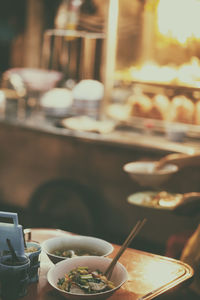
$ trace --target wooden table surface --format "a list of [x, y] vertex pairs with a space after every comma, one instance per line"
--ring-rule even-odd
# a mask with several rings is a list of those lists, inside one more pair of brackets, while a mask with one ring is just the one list
[[[127, 300], [152, 299], [174, 287], [190, 280], [193, 276], [193, 269], [189, 266], [179, 261], [172, 259], [137, 250], [128, 248], [121, 257], [119, 261], [127, 268], [129, 275], [128, 281], [114, 294], [108, 299], [113, 300]], [[39, 272], [39, 282], [37, 283], [30, 284], [27, 295], [20, 300], [60, 300], [65, 299], [61, 295], [50, 286], [47, 280], [47, 272], [53, 264], [43, 251], [40, 256], [40, 260], [41, 266]], [[39, 229], [31, 229], [32, 236], [32, 240], [42, 243], [46, 239], [56, 236], [71, 234], [60, 230], [37, 228]], [[110, 257], [113, 257], [119, 249], [118, 245], [114, 245], [114, 250]]]

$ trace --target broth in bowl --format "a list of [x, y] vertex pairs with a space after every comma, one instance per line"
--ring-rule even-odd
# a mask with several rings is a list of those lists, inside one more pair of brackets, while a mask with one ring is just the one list
[[69, 249], [65, 248], [60, 248], [62, 249], [57, 249], [52, 252], [54, 255], [67, 258], [71, 258], [77, 256], [101, 256], [101, 253], [97, 251], [85, 248], [86, 249], [76, 248]]
[[79, 256], [106, 256], [110, 254], [113, 250], [113, 245], [108, 242], [104, 240], [95, 237], [78, 235], [68, 235], [60, 237], [52, 238], [47, 240], [42, 243], [42, 247], [43, 251], [47, 254], [50, 260], [54, 263], [67, 259]]

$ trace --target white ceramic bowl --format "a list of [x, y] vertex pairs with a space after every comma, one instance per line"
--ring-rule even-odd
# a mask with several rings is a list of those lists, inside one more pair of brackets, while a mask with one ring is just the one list
[[161, 169], [154, 171], [155, 163], [154, 161], [138, 161], [136, 162], [131, 162], [124, 165], [123, 170], [128, 173], [131, 178], [137, 182], [142, 186], [153, 187], [157, 187], [161, 185], [169, 179], [172, 175], [178, 171], [178, 167], [176, 165], [172, 164], [168, 164], [166, 165]]
[[65, 116], [71, 112], [73, 100], [72, 93], [69, 89], [63, 88], [54, 88], [44, 93], [40, 99], [40, 106], [41, 108], [47, 116], [54, 116], [63, 117]]
[[128, 278], [128, 273], [125, 267], [120, 263], [118, 261], [114, 268], [112, 275], [110, 279], [114, 284], [115, 288], [111, 290], [103, 292], [100, 292], [96, 294], [76, 294], [61, 290], [57, 286], [58, 279], [63, 277], [65, 273], [69, 273], [73, 269], [77, 267], [88, 267], [92, 271], [98, 269], [103, 273], [112, 260], [112, 259], [104, 257], [94, 256], [83, 256], [81, 257], [77, 257], [62, 261], [58, 263], [49, 270], [47, 277], [48, 281], [52, 287], [58, 291], [65, 297], [70, 300], [84, 300], [88, 299], [92, 300], [101, 299], [105, 299], [109, 297], [125, 283]]
[[64, 249], [64, 248], [73, 250], [74, 249], [83, 249], [85, 250], [98, 253], [98, 256], [106, 256], [113, 252], [113, 245], [108, 242], [102, 239], [97, 238], [89, 236], [75, 235], [68, 236], [64, 237], [65, 236], [52, 238], [47, 240], [42, 243], [42, 247], [43, 251], [47, 254], [50, 260], [54, 263], [56, 263], [60, 261], [68, 259], [68, 258], [52, 254], [52, 252], [58, 249]]
[[28, 89], [34, 91], [45, 92], [55, 87], [61, 79], [62, 79], [63, 75], [62, 73], [54, 70], [49, 70], [37, 68], [11, 68], [4, 73], [5, 78], [9, 78], [12, 74], [18, 74], [22, 79]]

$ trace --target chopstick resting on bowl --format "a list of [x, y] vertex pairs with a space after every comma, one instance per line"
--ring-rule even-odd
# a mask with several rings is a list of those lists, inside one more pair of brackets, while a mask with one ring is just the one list
[[145, 217], [145, 219], [138, 221], [131, 231], [129, 235], [126, 239], [113, 259], [104, 273], [105, 277], [106, 276], [109, 280], [111, 276], [115, 265], [123, 253], [130, 244], [131, 242], [136, 236], [144, 225], [146, 223], [147, 219]]

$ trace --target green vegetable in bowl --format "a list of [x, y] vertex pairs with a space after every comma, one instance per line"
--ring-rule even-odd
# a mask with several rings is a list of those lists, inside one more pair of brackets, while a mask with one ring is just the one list
[[58, 288], [73, 293], [89, 294], [93, 294], [109, 290], [115, 288], [114, 284], [106, 278], [103, 274], [103, 273], [98, 270], [94, 271], [90, 271], [87, 267], [79, 267], [77, 268], [72, 270], [67, 274], [64, 275], [64, 277], [60, 278], [57, 283]]

